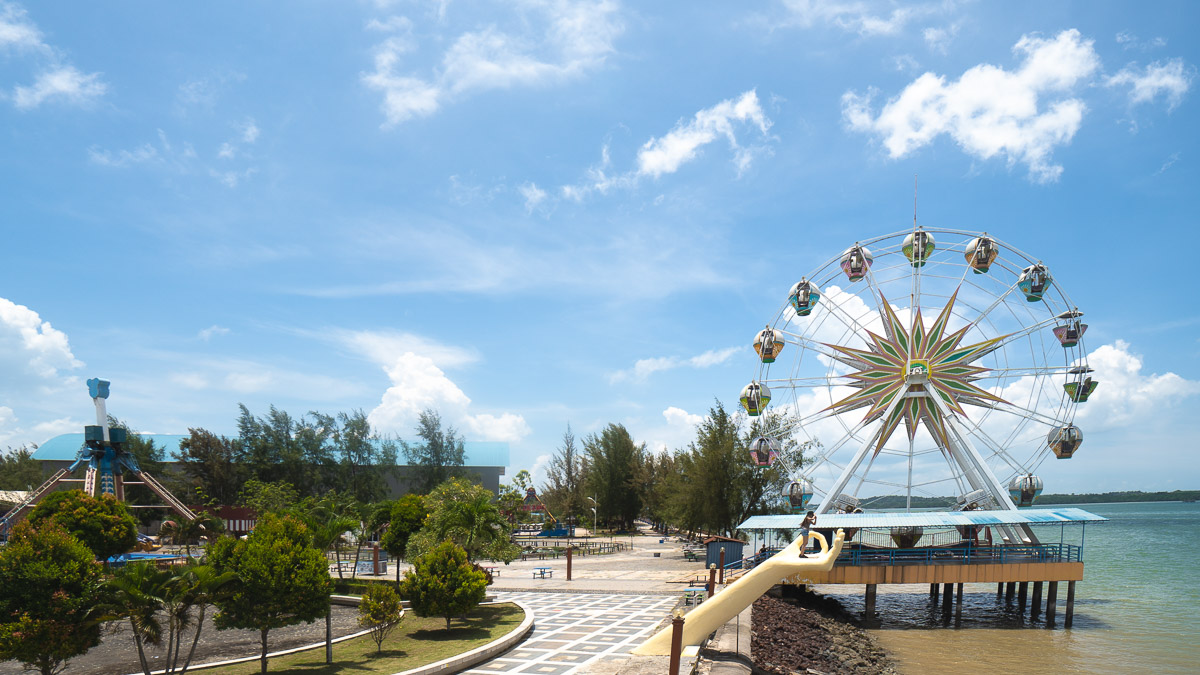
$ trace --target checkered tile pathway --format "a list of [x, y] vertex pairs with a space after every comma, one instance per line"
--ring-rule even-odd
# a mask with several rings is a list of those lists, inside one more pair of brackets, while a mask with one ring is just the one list
[[473, 674], [494, 673], [528, 673], [554, 675], [579, 672], [597, 662], [625, 660], [632, 649], [644, 641], [669, 612], [677, 600], [675, 596], [500, 592], [496, 594], [498, 601], [516, 600], [533, 610], [535, 627], [525, 641], [494, 659], [465, 672]]

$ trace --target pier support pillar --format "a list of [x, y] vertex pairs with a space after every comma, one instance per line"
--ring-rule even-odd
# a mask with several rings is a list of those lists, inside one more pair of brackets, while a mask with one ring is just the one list
[[1018, 607], [1023, 611], [1026, 605], [1028, 590], [1028, 582], [1020, 582], [1018, 589]]
[[955, 614], [956, 622], [961, 621], [964, 584], [958, 582], [956, 590], [956, 599]]
[[950, 583], [945, 583], [943, 586], [943, 597], [942, 599], [944, 611], [948, 613], [953, 602], [953, 598], [952, 596], [954, 584]]
[[1064, 620], [1064, 628], [1071, 628], [1073, 621], [1073, 615], [1075, 591], [1075, 581], [1069, 581], [1068, 586], [1067, 597]]
[[1042, 590], [1043, 582], [1039, 581], [1033, 583], [1033, 589], [1031, 605], [1031, 619], [1036, 619], [1041, 611]]
[[876, 617], [875, 613], [877, 584], [867, 584], [865, 593], [864, 614], [864, 622], [870, 625], [874, 625], [876, 621]]
[[996, 597], [997, 601], [1001, 600], [1003, 593], [1005, 583], [1001, 582], [997, 584], [997, 593]]
[[936, 600], [939, 594], [939, 585], [935, 583], [930, 585], [930, 598]]
[[1047, 626], [1053, 626], [1055, 618], [1058, 581], [1050, 581], [1048, 585], [1046, 612], [1046, 620]]
[[1016, 582], [1008, 582], [1005, 586], [1005, 599], [1006, 603], [1011, 603], [1015, 592]]

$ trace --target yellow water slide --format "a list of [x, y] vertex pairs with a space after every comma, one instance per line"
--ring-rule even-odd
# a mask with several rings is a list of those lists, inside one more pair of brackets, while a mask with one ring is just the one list
[[[806, 557], [801, 554], [799, 538], [791, 544], [744, 575], [685, 616], [682, 642], [683, 646], [698, 645], [708, 635], [744, 610], [773, 586], [788, 578], [808, 572], [830, 571], [844, 544], [844, 531], [838, 529], [831, 547], [820, 533], [813, 532], [809, 535], [819, 543], [821, 553]], [[631, 652], [637, 655], [670, 655], [672, 627], [667, 627]]]

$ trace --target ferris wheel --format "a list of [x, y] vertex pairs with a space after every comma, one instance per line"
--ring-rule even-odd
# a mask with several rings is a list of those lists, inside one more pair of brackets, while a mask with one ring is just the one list
[[793, 476], [787, 495], [793, 510], [803, 510], [815, 493], [823, 497], [816, 512], [853, 512], [878, 496], [903, 495], [909, 508], [913, 497], [956, 497], [956, 509], [1011, 509], [1032, 504], [1044, 487], [1035, 472], [1048, 458], [1070, 459], [1082, 443], [1082, 431], [1073, 423], [1076, 412], [1098, 386], [1087, 364], [1082, 316], [1046, 263], [985, 233], [917, 227], [855, 243], [792, 285], [774, 319], [754, 337], [754, 347], [760, 362], [756, 377], [743, 390], [739, 402], [753, 418], [770, 408], [785, 421], [770, 435], [751, 442], [751, 460], [761, 465], [776, 463], [781, 441], [812, 442], [803, 466], [783, 467]]

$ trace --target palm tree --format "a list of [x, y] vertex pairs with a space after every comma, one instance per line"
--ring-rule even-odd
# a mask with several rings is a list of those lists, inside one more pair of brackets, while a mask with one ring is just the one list
[[[218, 601], [231, 587], [236, 578], [232, 572], [218, 573], [213, 566], [201, 564], [190, 564], [183, 568], [179, 576], [184, 580], [185, 591], [183, 600], [188, 608], [198, 608], [198, 615], [195, 632], [189, 652], [180, 674], [185, 674], [192, 660], [203, 626], [207, 609]], [[170, 664], [172, 672], [177, 663], [179, 654], [178, 646], [175, 651], [175, 663]]]
[[224, 521], [212, 514], [202, 513], [195, 518], [196, 519], [164, 522], [160, 530], [160, 536], [170, 538], [172, 542], [177, 544], [182, 542], [185, 546], [185, 554], [190, 557], [190, 547], [193, 542], [199, 543], [202, 538], [211, 537], [224, 532]]
[[150, 675], [151, 669], [145, 655], [144, 645], [159, 646], [163, 638], [162, 625], [157, 617], [173, 576], [171, 572], [157, 569], [152, 563], [133, 563], [123, 567], [105, 584], [110, 594], [109, 606], [112, 618], [121, 618], [129, 620], [138, 653], [139, 661], [145, 674]]
[[443, 504], [439, 513], [434, 519], [434, 535], [438, 542], [449, 538], [459, 542], [467, 553], [469, 560], [474, 560], [486, 550], [495, 550], [497, 546], [507, 546], [509, 542], [510, 527], [508, 521], [493, 502], [489, 492], [480, 491], [470, 495], [467, 499], [451, 501]]

